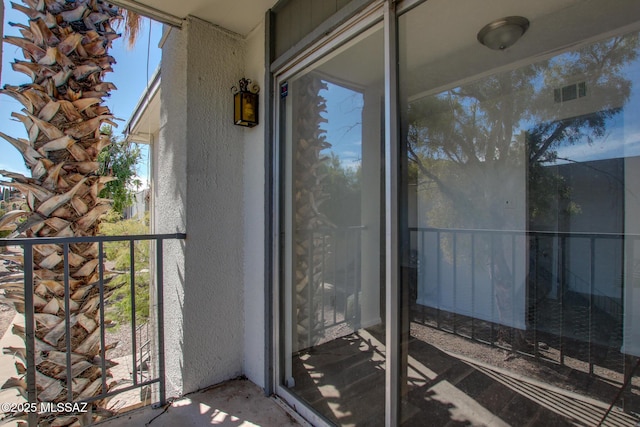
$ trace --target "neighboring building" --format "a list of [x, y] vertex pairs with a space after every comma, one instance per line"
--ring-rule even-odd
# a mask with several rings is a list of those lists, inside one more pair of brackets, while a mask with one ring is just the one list
[[[313, 424], [364, 425], [596, 425], [613, 400], [619, 408], [606, 415], [622, 425], [634, 425], [639, 419], [640, 293], [640, 8], [636, 0], [519, 2], [502, 0], [309, 1], [303, 0], [203, 1], [120, 0], [116, 2], [166, 23], [161, 72], [156, 73], [126, 128], [128, 139], [151, 144], [151, 226], [154, 233], [186, 232], [187, 240], [165, 243], [164, 284], [167, 395], [177, 396], [242, 375], [284, 401]], [[232, 88], [243, 76], [260, 86], [259, 125], [252, 128], [235, 127]]]
[[9, 199], [9, 188], [0, 187], [0, 209], [4, 209], [6, 208], [6, 204]]
[[0, 187], [0, 209], [8, 211], [13, 210], [20, 209], [25, 202], [24, 196], [17, 190], [13, 189], [9, 187]]
[[144, 190], [138, 191], [133, 194], [134, 199], [132, 205], [125, 208], [123, 212], [123, 219], [131, 219], [135, 218], [140, 219], [144, 219], [145, 213], [149, 211], [149, 204], [150, 192], [149, 188]]

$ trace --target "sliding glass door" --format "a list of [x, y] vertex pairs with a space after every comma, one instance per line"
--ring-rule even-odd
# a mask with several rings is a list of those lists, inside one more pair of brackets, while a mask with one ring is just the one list
[[506, 50], [491, 50], [477, 41], [474, 32], [504, 13], [485, 3], [463, 2], [465, 28], [447, 24], [451, 11], [444, 0], [427, 1], [399, 19], [401, 124], [405, 166], [403, 180], [405, 200], [403, 311], [406, 316], [401, 371], [402, 390], [401, 425], [565, 425], [635, 425], [640, 407], [637, 372], [640, 244], [640, 120], [640, 44], [637, 24], [620, 30], [616, 25], [640, 19], [637, 3], [621, 2], [614, 11], [604, 2], [543, 2], [515, 8], [532, 22], [522, 39]]
[[[565, 0], [514, 2], [506, 0], [408, 1], [373, 2], [281, 68], [276, 77], [278, 92], [278, 285], [276, 298], [277, 393], [318, 424], [415, 426], [450, 425], [636, 425], [640, 420], [640, 96], [640, 11], [637, 0], [599, 1]], [[477, 41], [480, 29], [516, 14], [521, 39], [493, 50]]]
[[284, 125], [285, 200], [284, 204], [285, 248], [284, 284], [281, 297], [282, 383], [288, 391], [304, 401], [324, 418], [341, 425], [379, 425], [384, 423], [384, 342], [385, 338], [382, 261], [381, 219], [383, 86], [382, 31], [380, 24], [346, 41], [333, 52], [281, 82]]

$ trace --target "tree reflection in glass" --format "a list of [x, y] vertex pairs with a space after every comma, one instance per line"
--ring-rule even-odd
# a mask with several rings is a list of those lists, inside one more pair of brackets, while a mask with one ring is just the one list
[[[630, 156], [613, 136], [620, 132], [622, 112], [630, 97], [632, 85], [627, 69], [637, 62], [638, 33], [606, 40], [510, 71], [500, 73], [435, 94], [415, 98], [408, 106], [406, 132], [409, 182], [416, 183], [417, 216], [413, 221], [426, 236], [413, 245], [422, 245], [422, 268], [413, 295], [421, 304], [500, 324], [497, 336], [489, 337], [519, 351], [531, 351], [535, 338], [525, 334], [536, 314], [536, 306], [549, 296], [560, 296], [559, 280], [572, 274], [568, 264], [558, 267], [561, 248], [570, 256], [579, 252], [579, 242], [570, 242], [574, 248], [560, 247], [560, 233], [572, 231], [599, 232], [598, 215], [585, 212], [570, 178], [570, 165], [593, 169], [592, 175], [612, 174], [597, 164], [586, 162]], [[474, 294], [452, 291], [452, 281], [474, 281]], [[603, 264], [622, 263], [622, 244], [619, 240], [611, 257], [618, 257]], [[569, 157], [570, 147], [581, 147], [588, 153], [586, 158]], [[622, 218], [618, 225], [604, 231], [611, 233], [624, 233]], [[603, 155], [593, 147], [606, 144], [615, 145]], [[623, 197], [617, 209], [623, 219], [625, 206]], [[554, 232], [553, 239], [534, 232]], [[623, 173], [614, 179], [624, 181]], [[519, 230], [520, 234], [505, 233]]]

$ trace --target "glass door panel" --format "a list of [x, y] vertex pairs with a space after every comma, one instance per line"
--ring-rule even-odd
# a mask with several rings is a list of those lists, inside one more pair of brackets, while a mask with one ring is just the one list
[[381, 216], [383, 108], [383, 35], [379, 26], [365, 32], [309, 68], [288, 79], [283, 88], [285, 162], [285, 233], [284, 280], [281, 305], [282, 384], [327, 419], [338, 425], [384, 425], [384, 388], [385, 342], [383, 289]]
[[640, 332], [640, 272], [640, 173], [640, 51], [637, 3], [622, 1], [616, 11], [596, 2], [542, 2], [525, 6], [532, 26], [520, 41], [505, 51], [492, 51], [478, 43], [473, 33], [500, 16], [488, 16], [498, 5], [464, 1], [465, 26], [448, 24], [446, 1], [430, 0], [399, 18], [401, 125], [405, 156], [403, 187], [405, 199], [403, 314], [401, 425], [599, 425], [636, 425], [640, 408]]

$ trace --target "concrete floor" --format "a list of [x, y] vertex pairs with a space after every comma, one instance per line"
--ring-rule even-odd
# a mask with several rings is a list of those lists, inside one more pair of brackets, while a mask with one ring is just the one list
[[[248, 380], [233, 380], [199, 392], [194, 393], [175, 401], [171, 405], [156, 409], [149, 406], [134, 410], [96, 424], [102, 427], [122, 427], [143, 426], [164, 427], [185, 426], [194, 427], [215, 425], [220, 426], [256, 426], [273, 427], [309, 425], [296, 415], [291, 415], [273, 398], [266, 397], [260, 388]], [[0, 386], [8, 378], [17, 376], [14, 364], [16, 356], [0, 353]], [[24, 343], [21, 338], [12, 334], [10, 326], [0, 340], [0, 348], [12, 346], [23, 347]], [[24, 398], [20, 396], [16, 389], [0, 390], [0, 403], [24, 403]], [[12, 323], [24, 325], [24, 316], [16, 315]], [[15, 422], [4, 424], [10, 427], [19, 425]], [[298, 421], [292, 417], [298, 417]]]
[[[5, 353], [2, 349], [11, 347], [24, 348], [24, 341], [19, 337], [13, 334], [11, 330], [13, 324], [24, 326], [24, 316], [20, 315], [16, 315], [12, 323], [0, 340], [0, 387], [7, 379], [18, 376], [15, 365], [15, 363], [18, 358], [9, 353]], [[10, 388], [8, 389], [0, 389], [0, 403], [22, 403], [26, 401], [19, 393], [16, 388]], [[2, 425], [12, 427], [18, 426], [18, 422], [12, 421]], [[5, 412], [0, 412], [0, 417], [4, 416]]]
[[306, 425], [305, 421], [298, 422], [272, 398], [266, 397], [261, 389], [254, 384], [247, 380], [233, 380], [201, 392], [194, 393], [174, 402], [168, 407], [155, 409], [148, 407], [142, 408], [102, 422], [95, 425], [102, 427], [145, 426], [162, 427], [185, 426], [195, 427], [213, 425], [220, 426], [262, 426], [266, 427], [295, 426]]

